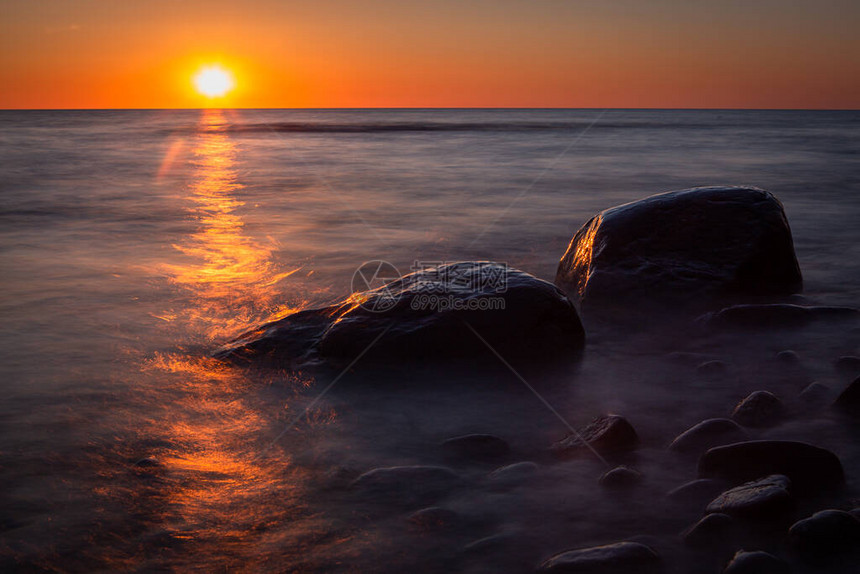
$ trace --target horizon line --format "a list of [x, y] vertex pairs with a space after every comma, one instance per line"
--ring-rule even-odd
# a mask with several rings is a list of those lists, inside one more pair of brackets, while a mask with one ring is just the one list
[[193, 111], [216, 110], [273, 111], [301, 110], [328, 111], [334, 110], [349, 111], [400, 110], [405, 111], [450, 110], [610, 110], [621, 110], [628, 111], [639, 110], [662, 111], [846, 111], [860, 111], [860, 108], [805, 108], [783, 107], [611, 107], [589, 106], [584, 107], [540, 106], [535, 107], [521, 106], [446, 106], [426, 107], [406, 106], [336, 107], [229, 107], [106, 107], [40, 108], [0, 108], [0, 112], [25, 111]]

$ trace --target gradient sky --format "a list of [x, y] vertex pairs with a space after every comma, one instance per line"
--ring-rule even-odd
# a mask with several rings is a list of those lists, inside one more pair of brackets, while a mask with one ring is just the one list
[[860, 108], [860, 3], [856, 0], [710, 0], [437, 0], [433, 1], [385, 0], [243, 1], [197, 0], [0, 0], [0, 108], [141, 108], [202, 107], [210, 103], [193, 91], [189, 77], [203, 64], [219, 63], [235, 73], [238, 89], [217, 104], [235, 107], [543, 107]]

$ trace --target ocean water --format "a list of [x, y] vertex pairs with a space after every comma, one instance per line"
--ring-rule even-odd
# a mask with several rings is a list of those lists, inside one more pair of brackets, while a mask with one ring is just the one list
[[[592, 332], [581, 367], [545, 398], [571, 423], [579, 426], [604, 411], [620, 412], [636, 426], [643, 444], [633, 462], [647, 477], [640, 491], [623, 500], [596, 487], [603, 467], [597, 459], [543, 464], [543, 449], [566, 434], [564, 424], [511, 376], [496, 393], [462, 379], [419, 388], [349, 384], [351, 374], [316, 403], [322, 384], [312, 373], [244, 372], [212, 360], [208, 353], [250, 325], [348, 295], [354, 271], [366, 260], [386, 260], [405, 273], [417, 262], [496, 260], [549, 280], [573, 233], [596, 211], [663, 191], [703, 185], [744, 184], [770, 189], [784, 202], [805, 282], [804, 300], [815, 304], [860, 305], [860, 112], [786, 111], [558, 110], [192, 110], [184, 111], [0, 111], [0, 291], [3, 400], [0, 404], [0, 570], [49, 571], [525, 571], [556, 551], [650, 534], [678, 571], [693, 571], [701, 561], [679, 549], [676, 535], [702, 511], [668, 508], [661, 495], [695, 475], [695, 466], [669, 457], [664, 448], [674, 436], [705, 417], [724, 416], [750, 390], [769, 389], [783, 397], [793, 414], [788, 422], [754, 436], [804, 439], [835, 450], [849, 473], [844, 505], [860, 489], [860, 450], [856, 435], [828, 410], [809, 412], [795, 398], [804, 385], [816, 379], [838, 392], [851, 378], [832, 366], [837, 356], [860, 355], [860, 330], [855, 323], [830, 322], [791, 332], [653, 340], [646, 332]], [[438, 503], [460, 513], [462, 525], [440, 534], [411, 530], [405, 517], [415, 510], [359, 500], [343, 485], [359, 473], [380, 466], [439, 463], [438, 442], [469, 431], [499, 434], [513, 445], [516, 459], [541, 462], [539, 475], [527, 485], [502, 491], [487, 487], [485, 468], [459, 468], [470, 485]], [[727, 362], [727, 375], [702, 379], [694, 367], [708, 358]], [[790, 367], [774, 362], [776, 352], [794, 348], [802, 361]], [[494, 540], [464, 551], [468, 544], [494, 535]]]

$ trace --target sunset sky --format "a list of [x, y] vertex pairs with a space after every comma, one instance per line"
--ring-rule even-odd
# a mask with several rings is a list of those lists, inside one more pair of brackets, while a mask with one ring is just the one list
[[[0, 108], [165, 108], [216, 105], [228, 107], [537, 107], [860, 108], [860, 3], [855, 0], [788, 1], [594, 0], [399, 0], [229, 1], [217, 0], [2, 0], [0, 19]], [[194, 90], [192, 79], [197, 69], [216, 64], [231, 72], [236, 87], [215, 103]]]

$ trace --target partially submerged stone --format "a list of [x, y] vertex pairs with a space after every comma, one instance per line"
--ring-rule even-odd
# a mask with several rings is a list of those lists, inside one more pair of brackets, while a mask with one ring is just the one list
[[747, 427], [768, 427], [777, 424], [782, 418], [785, 410], [782, 401], [772, 393], [768, 391], [755, 391], [743, 399], [735, 408], [731, 417], [738, 423]]
[[788, 574], [792, 571], [785, 562], [778, 558], [764, 551], [750, 551], [740, 550], [735, 555], [723, 571], [723, 574]]
[[841, 555], [848, 553], [860, 555], [860, 519], [848, 512], [834, 509], [819, 511], [808, 518], [799, 521], [792, 526], [789, 532], [789, 538], [792, 544], [804, 557], [819, 561], [829, 561], [839, 559]]
[[706, 513], [718, 513], [743, 518], [764, 519], [784, 517], [794, 506], [794, 500], [790, 493], [790, 480], [784, 475], [772, 475], [767, 477], [738, 486], [723, 493], [711, 502], [706, 509]]
[[629, 488], [641, 482], [643, 476], [638, 471], [622, 465], [609, 470], [600, 477], [599, 482], [600, 485], [607, 488]]
[[748, 434], [733, 420], [722, 418], [704, 420], [685, 431], [673, 440], [669, 446], [669, 450], [685, 454], [700, 454], [715, 446], [730, 444], [743, 441], [748, 439]]
[[573, 433], [553, 445], [551, 449], [557, 456], [568, 457], [588, 454], [590, 447], [601, 453], [623, 452], [635, 448], [638, 443], [638, 436], [632, 425], [623, 416], [612, 414], [599, 416], [586, 426], [579, 430], [578, 434]]
[[716, 447], [709, 450], [700, 458], [698, 467], [700, 476], [704, 478], [720, 478], [737, 484], [773, 474], [781, 474], [790, 478], [794, 492], [817, 492], [840, 487], [844, 484], [845, 479], [843, 467], [838, 457], [828, 450], [802, 442], [764, 440], [751, 441]]
[[557, 574], [627, 574], [634, 572], [643, 574], [658, 571], [660, 564], [659, 556], [652, 548], [640, 543], [627, 541], [595, 547], [566, 551], [551, 557], [540, 565], [537, 572]]
[[727, 514], [717, 513], [713, 513], [707, 515], [701, 519], [682, 533], [681, 537], [685, 545], [697, 548], [705, 548], [723, 546], [731, 543], [735, 528], [735, 523], [733, 518]]
[[583, 306], [593, 303], [613, 303], [648, 300], [700, 300], [715, 296], [736, 295], [786, 295], [801, 291], [802, 277], [794, 251], [792, 236], [782, 205], [771, 193], [757, 188], [728, 186], [696, 188], [660, 194], [606, 210], [596, 215], [578, 230], [559, 264], [555, 282], [572, 297], [582, 301]]
[[345, 366], [360, 357], [363, 363], [372, 362], [388, 365], [407, 364], [412, 366], [435, 365], [448, 360], [499, 364], [499, 355], [512, 364], [531, 366], [551, 361], [567, 361], [576, 357], [584, 345], [585, 335], [576, 310], [566, 296], [554, 285], [506, 265], [489, 262], [459, 262], [411, 273], [373, 290], [355, 294], [341, 302], [327, 307], [303, 310], [245, 333], [216, 352], [216, 357], [239, 363], [272, 365], [281, 368], [297, 368], [320, 363], [337, 367]]

